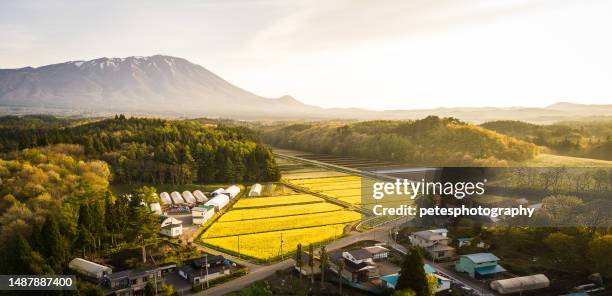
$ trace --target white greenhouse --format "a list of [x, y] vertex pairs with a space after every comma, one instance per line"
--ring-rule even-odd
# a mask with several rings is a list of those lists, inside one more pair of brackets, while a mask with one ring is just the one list
[[152, 203], [149, 205], [151, 210], [152, 211], [159, 215], [163, 214], [162, 213], [161, 205], [160, 204], [155, 202], [156, 203]]
[[529, 276], [518, 277], [500, 280], [496, 280], [491, 282], [490, 287], [495, 290], [501, 294], [509, 294], [522, 292], [532, 290], [541, 289], [549, 287], [550, 283], [549, 279], [543, 274], [537, 274]]
[[225, 193], [223, 192], [226, 191], [222, 188], [219, 188], [215, 190], [210, 193], [211, 196], [213, 197], [219, 194]]
[[196, 203], [196, 199], [190, 191], [184, 191], [182, 194], [183, 199], [187, 202], [187, 203], [192, 204]]
[[231, 198], [233, 198], [237, 196], [240, 192], [241, 191], [239, 187], [235, 185], [233, 185], [224, 190], [224, 194], [228, 195]]
[[262, 185], [257, 183], [251, 186], [248, 196], [260, 196], [261, 194], [262, 189]]
[[75, 258], [69, 262], [68, 267], [73, 270], [88, 277], [98, 279], [102, 279], [103, 277], [112, 273], [112, 268], [93, 262], [80, 258]]
[[224, 194], [219, 194], [204, 204], [207, 205], [214, 206], [216, 211], [219, 211], [225, 207], [229, 202], [229, 196], [228, 196]]
[[201, 191], [199, 190], [195, 190], [193, 193], [193, 194], [198, 202], [204, 202], [208, 201], [208, 199], [205, 194]]
[[182, 197], [181, 194], [175, 191], [173, 191], [170, 195], [174, 204], [178, 205], [183, 204], [185, 204], [185, 202]]
[[161, 192], [159, 196], [162, 203], [162, 204], [167, 205], [173, 204], [170, 196], [167, 192]]

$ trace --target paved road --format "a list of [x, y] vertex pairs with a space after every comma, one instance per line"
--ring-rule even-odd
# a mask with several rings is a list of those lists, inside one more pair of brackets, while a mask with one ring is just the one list
[[218, 296], [225, 295], [228, 293], [240, 290], [248, 286], [257, 281], [262, 280], [274, 274], [277, 270], [281, 270], [289, 268], [294, 265], [294, 259], [288, 259], [286, 260], [272, 265], [266, 266], [262, 266], [250, 272], [246, 275], [231, 281], [214, 287], [201, 292], [194, 294], [197, 295], [205, 295]]

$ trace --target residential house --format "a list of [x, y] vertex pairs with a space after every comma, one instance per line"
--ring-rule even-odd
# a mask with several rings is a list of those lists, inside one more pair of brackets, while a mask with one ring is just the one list
[[179, 268], [179, 275], [190, 282], [193, 285], [201, 283], [204, 281], [213, 279], [230, 273], [229, 263], [222, 255], [210, 255], [192, 261], [188, 264], [184, 265]]
[[464, 272], [468, 273], [470, 277], [474, 278], [479, 277], [484, 277], [493, 276], [501, 272], [507, 271], [503, 267], [498, 264], [499, 258], [491, 253], [475, 253], [477, 254], [461, 255], [459, 260], [455, 266], [455, 270], [459, 272]]
[[177, 266], [174, 264], [168, 264], [163, 266], [150, 266], [122, 271], [113, 273], [106, 276], [102, 286], [105, 295], [119, 295], [123, 296], [140, 295], [144, 292], [145, 286], [149, 283], [153, 284], [159, 292], [162, 290], [163, 280], [163, 276], [167, 270], [171, 270]]
[[412, 233], [409, 238], [412, 244], [421, 248], [433, 259], [439, 259], [452, 258], [455, 253], [455, 249], [449, 245], [451, 239], [447, 237], [447, 229], [437, 229], [435, 230], [428, 230], [416, 232]]

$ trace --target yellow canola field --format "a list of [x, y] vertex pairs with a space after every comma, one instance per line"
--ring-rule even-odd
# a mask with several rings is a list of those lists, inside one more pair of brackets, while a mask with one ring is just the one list
[[353, 181], [360, 182], [362, 178], [363, 177], [355, 176], [342, 176], [338, 177], [334, 177], [314, 178], [296, 179], [289, 181], [297, 185], [315, 184], [334, 183], [340, 182]]
[[269, 218], [260, 220], [221, 222], [215, 222], [203, 235], [203, 239], [215, 237], [231, 236], [255, 233], [293, 229], [334, 224], [348, 223], [356, 221], [361, 218], [361, 214], [353, 211], [345, 210], [341, 211], [318, 213], [296, 216], [290, 216]]
[[[257, 219], [286, 216], [310, 214], [314, 213], [338, 211], [343, 210], [342, 207], [326, 202], [320, 202], [322, 203], [288, 205], [260, 208], [234, 209], [224, 214], [217, 222], [224, 222], [237, 221], [251, 219]], [[300, 219], [300, 217], [295, 217], [296, 219]], [[267, 224], [267, 221], [262, 222]], [[253, 223], [259, 223], [254, 221], [253, 221]]]
[[264, 233], [240, 235], [240, 247], [238, 247], [238, 236], [233, 236], [217, 238], [206, 238], [202, 239], [203, 242], [235, 253], [239, 252], [244, 255], [260, 259], [265, 259], [280, 256], [280, 240], [282, 231], [283, 247], [283, 254], [294, 252], [298, 243], [301, 243], [305, 249], [308, 244], [321, 242], [333, 239], [342, 235], [343, 227], [342, 223], [337, 225], [330, 225], [299, 229], [269, 232]]
[[261, 207], [274, 206], [294, 204], [314, 202], [323, 202], [324, 200], [318, 197], [308, 194], [295, 194], [291, 195], [284, 195], [269, 197], [245, 197], [240, 199], [231, 209], [236, 209], [254, 207]]

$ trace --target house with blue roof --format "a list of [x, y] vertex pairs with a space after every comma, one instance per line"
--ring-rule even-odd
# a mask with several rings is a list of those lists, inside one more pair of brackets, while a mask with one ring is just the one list
[[474, 278], [479, 277], [485, 277], [494, 276], [499, 273], [506, 271], [503, 267], [498, 264], [499, 258], [491, 253], [477, 253], [475, 254], [461, 255], [458, 262], [455, 266], [455, 270], [459, 272], [463, 272], [468, 273], [470, 277]]

